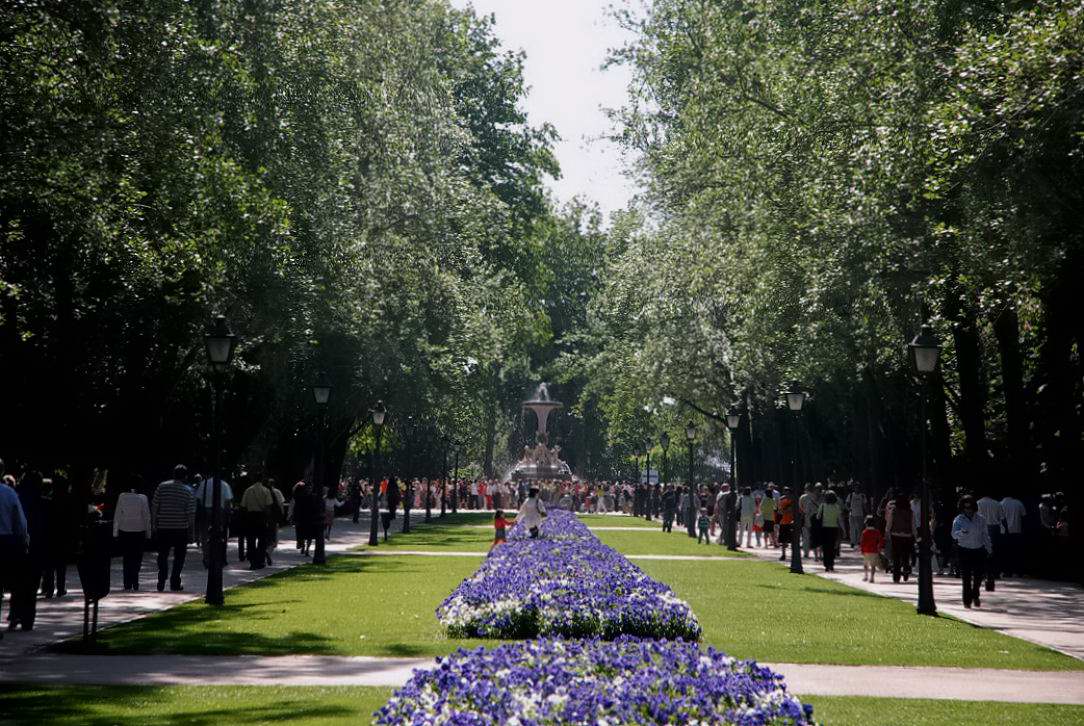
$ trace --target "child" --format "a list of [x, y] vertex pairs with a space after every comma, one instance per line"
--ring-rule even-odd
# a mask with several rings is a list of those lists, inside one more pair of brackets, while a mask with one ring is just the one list
[[506, 519], [501, 509], [495, 511], [494, 525], [495, 529], [495, 535], [494, 540], [491, 546], [491, 550], [498, 545], [506, 542], [506, 533], [507, 529], [514, 521], [514, 519]]
[[870, 515], [865, 518], [865, 529], [861, 532], [860, 547], [863, 559], [863, 566], [864, 572], [863, 581], [874, 582], [875, 573], [880, 560], [880, 554], [884, 541], [884, 536], [874, 525], [874, 517]]
[[710, 519], [706, 508], [701, 508], [698, 519], [698, 544], [702, 539], [705, 544], [710, 544], [710, 536], [709, 531]]

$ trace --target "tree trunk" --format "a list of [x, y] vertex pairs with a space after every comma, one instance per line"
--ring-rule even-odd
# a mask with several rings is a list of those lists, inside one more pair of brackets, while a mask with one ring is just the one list
[[993, 329], [997, 339], [1002, 375], [1002, 389], [1005, 405], [1008, 463], [1013, 478], [1027, 485], [1032, 483], [1031, 449], [1026, 420], [1024, 397], [1023, 370], [1019, 339], [1019, 324], [1017, 312], [1014, 306], [1008, 306], [993, 318]]
[[985, 431], [985, 412], [987, 397], [987, 387], [982, 367], [981, 342], [979, 338], [978, 323], [974, 308], [962, 305], [956, 293], [950, 295], [949, 310], [955, 314], [950, 317], [953, 322], [952, 331], [956, 355], [956, 365], [960, 389], [959, 404], [961, 421], [965, 442], [963, 480], [973, 488], [977, 486], [988, 486], [987, 469], [987, 445]]

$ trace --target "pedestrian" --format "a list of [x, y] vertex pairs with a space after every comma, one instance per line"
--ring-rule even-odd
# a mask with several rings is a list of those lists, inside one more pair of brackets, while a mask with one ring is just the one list
[[528, 530], [531, 539], [535, 539], [539, 537], [541, 524], [546, 515], [545, 509], [538, 497], [540, 490], [536, 487], [531, 487], [528, 491], [528, 497], [521, 506], [517, 517], [515, 518]]
[[804, 558], [809, 558], [811, 552], [815, 552], [813, 540], [813, 522], [819, 502], [815, 496], [813, 484], [806, 484], [804, 493], [798, 499], [798, 517], [800, 521], [801, 544]]
[[515, 519], [506, 519], [502, 510], [497, 508], [494, 517], [494, 539], [491, 545], [490, 551], [498, 545], [506, 542], [507, 533], [507, 529], [514, 523]]
[[884, 541], [884, 537], [880, 530], [875, 527], [875, 518], [871, 515], [867, 515], [860, 537], [854, 537], [859, 540], [860, 550], [863, 560], [863, 580], [873, 583], [875, 579], [875, 574], [880, 562], [881, 552]]
[[793, 529], [795, 526], [795, 504], [793, 499], [789, 493], [784, 493], [781, 497], [778, 504], [777, 513], [779, 528], [779, 539], [781, 551], [780, 560], [785, 562], [787, 558], [787, 547], [792, 543], [793, 533]]
[[139, 579], [145, 546], [151, 537], [152, 523], [149, 503], [146, 496], [138, 491], [141, 482], [137, 475], [131, 475], [128, 491], [119, 494], [114, 510], [113, 529], [113, 537], [118, 540], [123, 557], [123, 587], [125, 592], [139, 591]]
[[960, 512], [953, 521], [952, 536], [958, 546], [963, 594], [964, 608], [981, 607], [980, 584], [984, 576], [986, 558], [994, 552], [986, 519], [978, 512], [976, 502], [972, 496], [966, 494], [959, 502]]
[[402, 496], [398, 479], [392, 476], [389, 480], [387, 490], [387, 511], [383, 513], [382, 523], [383, 525], [384, 541], [387, 543], [390, 526], [397, 516], [396, 512], [401, 502]]
[[740, 543], [744, 533], [746, 548], [752, 548], [753, 533], [756, 511], [756, 502], [750, 487], [744, 487], [741, 491], [739, 503], [739, 518], [740, 528], [738, 534], [738, 542]]
[[772, 486], [770, 483], [760, 501], [760, 511], [764, 541], [764, 546], [772, 548], [778, 547], [778, 542], [776, 536], [775, 515], [777, 507], [777, 503]]
[[[336, 509], [339, 504], [335, 492], [328, 490], [322, 503], [323, 519], [323, 524], [325, 531], [325, 542], [330, 541], [332, 531], [335, 519]], [[389, 508], [393, 514], [397, 505], [392, 505], [389, 496]]]
[[697, 539], [698, 545], [702, 540], [704, 544], [710, 544], [710, 536], [709, 532], [710, 522], [710, 518], [706, 508], [701, 508], [699, 514], [697, 522], [698, 526], [698, 535]]
[[[158, 568], [157, 591], [163, 592], [168, 575], [171, 591], [183, 591], [182, 573], [186, 557], [187, 544], [194, 539], [196, 501], [191, 489], [186, 483], [187, 469], [184, 465], [177, 465], [174, 469], [172, 479], [161, 482], [154, 493], [151, 505], [151, 522], [158, 549], [157, 563]], [[169, 568], [169, 557], [171, 550], [173, 555], [172, 571]]]
[[1004, 577], [1023, 576], [1023, 531], [1026, 508], [1022, 501], [1008, 494], [1001, 502], [1002, 520], [1005, 532], [1002, 539], [1003, 544], [1001, 558], [1001, 572]]
[[[200, 480], [196, 486], [194, 495], [197, 502], [197, 540], [201, 546], [203, 554], [203, 566], [209, 569], [211, 561], [211, 536], [213, 528], [214, 494], [214, 477], [208, 477]], [[233, 498], [233, 492], [228, 482], [223, 478], [219, 477], [219, 491], [220, 523], [223, 528], [218, 558], [224, 563], [226, 559], [226, 553], [225, 526], [229, 519]]]
[[857, 548], [860, 543], [860, 533], [864, 531], [864, 523], [870, 513], [866, 497], [859, 489], [856, 483], [852, 488], [847, 500], [847, 507], [849, 515], [850, 541], [852, 549]]
[[672, 526], [674, 521], [677, 505], [677, 497], [672, 485], [667, 484], [661, 496], [662, 522], [662, 531], [667, 532], [672, 532]]
[[911, 572], [911, 554], [913, 547], [915, 527], [913, 514], [907, 496], [901, 493], [896, 499], [889, 503], [886, 515], [886, 532], [891, 544], [891, 556], [893, 581], [898, 583], [902, 577], [905, 582], [909, 579]]
[[821, 534], [820, 539], [823, 556], [823, 564], [826, 572], [834, 572], [834, 566], [838, 537], [842, 523], [842, 506], [835, 491], [830, 489], [824, 494], [824, 499], [818, 509], [818, 516], [820, 520]]
[[[27, 521], [21, 502], [14, 486], [14, 478], [5, 474], [4, 462], [0, 459], [0, 613], [2, 613], [3, 597], [5, 590], [12, 592], [12, 601], [10, 607], [14, 610], [17, 579], [23, 566], [23, 561], [26, 557], [28, 532]], [[4, 635], [0, 631], [0, 639]]]
[[66, 583], [67, 567], [75, 552], [75, 536], [79, 528], [79, 519], [75, 510], [75, 500], [69, 490], [69, 484], [65, 477], [59, 475], [51, 479], [46, 479], [44, 489], [47, 496], [45, 503], [49, 525], [42, 582], [42, 592], [45, 598], [63, 597], [67, 594]]
[[285, 497], [274, 480], [269, 479], [267, 485], [273, 500], [268, 516], [267, 537], [266, 541], [265, 558], [267, 565], [273, 565], [271, 554], [278, 548], [279, 530], [285, 519]]
[[264, 568], [267, 548], [269, 518], [274, 502], [274, 497], [262, 481], [256, 480], [248, 488], [242, 498], [240, 507], [245, 514], [246, 546], [250, 570], [258, 570]]
[[992, 490], [976, 501], [977, 512], [985, 519], [993, 549], [986, 561], [987, 570], [986, 575], [986, 591], [994, 591], [995, 583], [997, 572], [999, 571], [998, 560], [1002, 555], [1002, 546], [1001, 537], [1003, 530], [1002, 525], [1003, 511], [999, 500], [995, 499]]
[[309, 555], [308, 546], [310, 539], [308, 535], [311, 518], [310, 508], [312, 503], [307, 484], [302, 480], [298, 480], [291, 491], [291, 501], [289, 507], [289, 520], [293, 523], [295, 530], [295, 547], [304, 557]]

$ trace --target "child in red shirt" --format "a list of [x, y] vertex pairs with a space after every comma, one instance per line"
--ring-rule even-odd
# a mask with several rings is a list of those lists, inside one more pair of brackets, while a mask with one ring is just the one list
[[491, 546], [491, 550], [498, 545], [506, 542], [506, 533], [508, 528], [514, 523], [514, 519], [506, 519], [502, 510], [496, 510], [494, 521], [495, 533], [494, 540]]
[[864, 581], [874, 582], [875, 573], [880, 561], [880, 554], [884, 541], [884, 537], [880, 530], [874, 527], [874, 519], [872, 515], [865, 518], [865, 529], [861, 532], [860, 543], [860, 549], [863, 557]]

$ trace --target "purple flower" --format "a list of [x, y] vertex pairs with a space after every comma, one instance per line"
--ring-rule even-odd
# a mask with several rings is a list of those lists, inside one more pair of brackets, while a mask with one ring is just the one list
[[702, 631], [688, 604], [677, 598], [669, 587], [651, 578], [616, 551], [602, 543], [570, 513], [556, 509], [543, 524], [541, 539], [528, 539], [518, 526], [510, 534], [510, 541], [497, 547], [473, 575], [462, 582], [436, 610], [437, 617], [453, 637], [529, 638], [538, 636], [595, 637], [611, 639], [624, 635], [673, 639], [698, 640]]
[[787, 693], [782, 677], [752, 661], [737, 661], [709, 647], [703, 652], [696, 644], [679, 640], [655, 641], [622, 636], [615, 641], [543, 639], [513, 643], [490, 649], [459, 650], [428, 671], [419, 670], [375, 715], [378, 724], [481, 724], [504, 723], [537, 724], [728, 724], [743, 726], [812, 724], [812, 709]]

